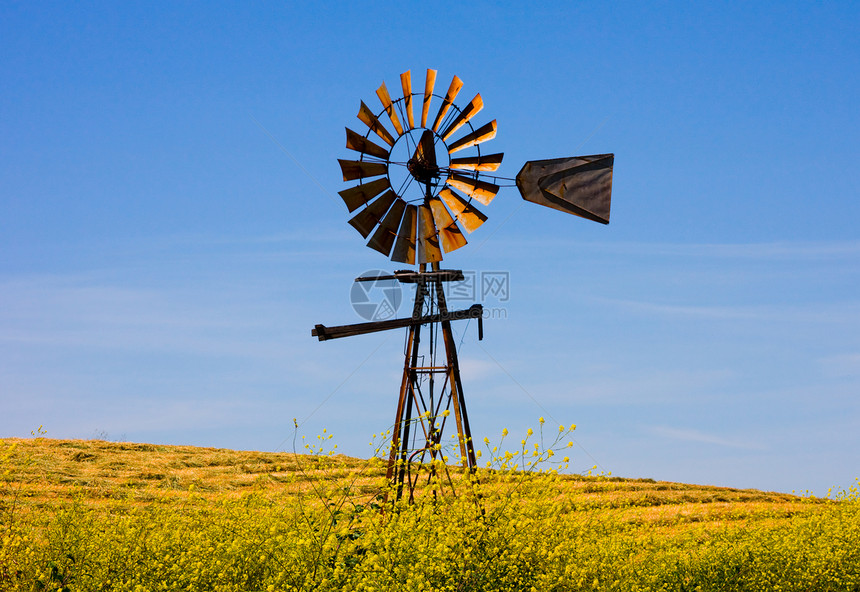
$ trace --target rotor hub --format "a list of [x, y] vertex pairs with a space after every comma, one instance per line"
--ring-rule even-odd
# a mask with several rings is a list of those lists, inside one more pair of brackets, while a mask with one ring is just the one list
[[438, 180], [441, 176], [439, 167], [423, 158], [413, 157], [408, 160], [407, 165], [407, 169], [416, 180], [425, 184]]

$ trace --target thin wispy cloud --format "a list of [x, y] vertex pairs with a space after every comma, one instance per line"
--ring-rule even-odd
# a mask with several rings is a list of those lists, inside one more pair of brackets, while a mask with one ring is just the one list
[[566, 380], [543, 381], [533, 387], [541, 398], [552, 404], [598, 404], [604, 406], [670, 404], [689, 401], [691, 397], [702, 398], [704, 393], [711, 392], [735, 379], [735, 373], [729, 369], [650, 369], [636, 368], [634, 372], [615, 366], [602, 372], [585, 374], [581, 371], [576, 371], [573, 377]]
[[712, 259], [805, 261], [825, 259], [838, 260], [849, 258], [860, 258], [860, 241], [784, 241], [753, 243], [670, 243], [648, 242], [584, 241], [561, 237], [538, 236], [526, 239], [512, 238], [496, 248], [504, 248], [516, 252], [527, 246], [532, 250], [558, 250], [566, 252], [585, 252], [593, 255], [602, 254], [620, 255], [638, 257], [645, 256], [649, 257], [708, 258]]
[[626, 311], [668, 316], [720, 320], [761, 321], [830, 323], [844, 324], [851, 319], [860, 318], [860, 302], [834, 303], [812, 303], [805, 305], [720, 306], [687, 304], [667, 304], [654, 302], [606, 298], [594, 298], [593, 300]]
[[288, 322], [280, 301], [273, 295], [235, 288], [228, 290], [221, 286], [202, 285], [194, 289], [157, 285], [141, 288], [124, 285], [121, 280], [84, 276], [43, 276], [13, 280], [0, 283], [0, 341], [30, 345], [81, 348], [102, 348], [144, 351], [182, 352], [195, 354], [267, 357], [284, 353], [286, 345], [272, 333], [273, 326], [286, 326]]
[[462, 378], [468, 381], [483, 379], [497, 372], [498, 368], [492, 361], [470, 357], [459, 357], [459, 365]]
[[851, 352], [822, 358], [818, 361], [821, 368], [825, 375], [829, 377], [860, 377], [860, 352]]
[[819, 241], [801, 241], [795, 242], [779, 241], [781, 242], [724, 244], [706, 243], [701, 244], [641, 243], [615, 243], [603, 246], [609, 251], [624, 254], [641, 254], [684, 257], [700, 257], [755, 260], [796, 260], [840, 259], [848, 257], [860, 257], [860, 241], [837, 241], [833, 242]]
[[661, 437], [673, 440], [709, 444], [722, 447], [750, 450], [767, 450], [768, 448], [760, 443], [743, 439], [735, 439], [703, 432], [695, 429], [687, 428], [679, 428], [664, 426], [649, 426], [644, 429], [649, 433]]

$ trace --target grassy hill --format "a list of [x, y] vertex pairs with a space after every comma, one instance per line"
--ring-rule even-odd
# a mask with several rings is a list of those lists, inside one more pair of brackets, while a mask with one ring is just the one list
[[401, 590], [604, 590], [666, 589], [673, 590], [860, 590], [860, 502], [851, 494], [840, 500], [802, 498], [786, 494], [635, 479], [500, 470], [480, 472], [477, 490], [461, 477], [453, 478], [458, 496], [423, 494], [414, 506], [377, 511], [384, 488], [385, 462], [340, 456], [253, 452], [196, 447], [35, 438], [2, 440], [0, 494], [0, 590], [66, 589], [71, 590]]

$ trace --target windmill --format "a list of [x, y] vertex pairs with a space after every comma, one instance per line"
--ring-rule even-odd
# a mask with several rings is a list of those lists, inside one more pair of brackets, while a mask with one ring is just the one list
[[499, 181], [515, 181], [523, 199], [608, 225], [614, 155], [610, 154], [528, 161], [513, 180], [494, 174], [502, 163], [503, 153], [486, 154], [481, 146], [496, 136], [497, 120], [476, 127], [472, 120], [485, 106], [479, 93], [461, 109], [455, 102], [464, 83], [454, 75], [445, 95], [435, 94], [436, 71], [428, 68], [422, 93], [413, 93], [410, 70], [400, 75], [402, 95], [393, 100], [384, 82], [375, 92], [383, 108], [376, 113], [362, 101], [357, 118], [368, 128], [363, 135], [346, 127], [346, 148], [358, 154], [356, 159], [339, 159], [344, 182], [358, 182], [339, 192], [352, 216], [348, 222], [368, 241], [366, 245], [396, 262], [417, 266], [391, 274], [356, 278], [356, 282], [393, 280], [416, 287], [411, 317], [329, 327], [317, 324], [311, 333], [321, 341], [400, 328], [407, 328], [404, 364], [392, 433], [387, 475], [399, 500], [407, 488], [410, 501], [420, 479], [448, 470], [442, 456], [442, 436], [453, 412], [462, 467], [472, 473], [477, 467], [451, 323], [456, 320], [477, 319], [478, 339], [483, 339], [483, 306], [475, 303], [468, 309], [449, 311], [443, 284], [464, 280], [463, 271], [440, 268], [443, 255], [467, 245], [463, 230], [471, 234], [488, 219], [477, 206], [488, 206], [500, 190]]

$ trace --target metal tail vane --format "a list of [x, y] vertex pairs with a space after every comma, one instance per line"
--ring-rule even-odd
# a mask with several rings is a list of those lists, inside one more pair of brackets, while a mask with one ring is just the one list
[[[368, 129], [363, 135], [346, 127], [346, 148], [359, 154], [358, 160], [339, 160], [344, 180], [358, 183], [339, 192], [352, 216], [349, 223], [367, 240], [367, 246], [398, 262], [417, 266], [416, 270], [395, 271], [392, 275], [355, 279], [359, 281], [394, 280], [416, 286], [411, 317], [331, 327], [317, 324], [311, 333], [321, 341], [399, 328], [407, 328], [404, 364], [396, 410], [387, 474], [397, 500], [406, 492], [411, 502], [418, 487], [430, 483], [444, 471], [453, 487], [442, 453], [441, 439], [451, 411], [455, 421], [462, 468], [472, 475], [477, 468], [451, 321], [477, 318], [479, 339], [483, 338], [483, 307], [478, 303], [465, 310], [448, 311], [443, 283], [464, 280], [463, 271], [440, 269], [443, 255], [468, 244], [463, 232], [472, 233], [488, 219], [478, 206], [488, 206], [500, 190], [499, 181], [515, 181], [523, 199], [608, 225], [614, 155], [608, 154], [528, 161], [513, 180], [495, 175], [504, 155], [482, 153], [482, 145], [496, 136], [497, 126], [495, 119], [476, 128], [472, 121], [484, 106], [480, 93], [461, 109], [454, 103], [464, 83], [455, 75], [444, 96], [434, 93], [437, 71], [427, 69], [423, 91], [414, 93], [409, 70], [401, 75], [402, 96], [393, 100], [384, 82], [375, 92], [383, 108], [375, 113], [362, 101], [357, 117]], [[429, 119], [434, 98], [441, 101], [434, 117]], [[420, 103], [418, 125], [413, 107]], [[393, 133], [382, 120], [384, 116], [393, 128]]]
[[522, 196], [525, 200], [579, 216], [591, 220], [605, 224], [609, 224], [612, 178], [613, 154], [597, 155], [532, 161], [526, 163], [516, 177], [516, 184]]

